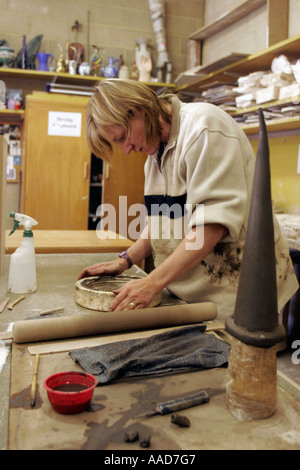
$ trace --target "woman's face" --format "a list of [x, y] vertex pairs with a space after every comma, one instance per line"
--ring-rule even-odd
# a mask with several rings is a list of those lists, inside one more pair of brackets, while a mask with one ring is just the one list
[[159, 139], [155, 142], [147, 144], [145, 137], [145, 113], [142, 111], [136, 111], [130, 119], [128, 138], [125, 127], [121, 125], [114, 125], [105, 127], [105, 132], [109, 140], [113, 143], [118, 144], [127, 156], [131, 151], [147, 153], [149, 155], [156, 153], [159, 147]]

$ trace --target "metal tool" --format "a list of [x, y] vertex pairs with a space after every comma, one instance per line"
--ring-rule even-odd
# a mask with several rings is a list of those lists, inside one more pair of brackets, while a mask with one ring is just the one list
[[163, 415], [174, 412], [180, 410], [203, 404], [208, 403], [210, 399], [206, 391], [202, 391], [195, 394], [187, 396], [173, 400], [163, 403], [157, 403], [156, 407], [148, 412], [144, 414], [133, 417], [135, 418], [144, 417], [148, 417], [159, 414]]

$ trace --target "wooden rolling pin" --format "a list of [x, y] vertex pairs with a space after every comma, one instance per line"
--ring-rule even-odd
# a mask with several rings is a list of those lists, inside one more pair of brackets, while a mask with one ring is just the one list
[[106, 334], [115, 332], [132, 331], [144, 329], [166, 327], [198, 323], [204, 321], [214, 320], [217, 316], [217, 308], [215, 304], [208, 302], [206, 303], [184, 304], [149, 308], [132, 310], [109, 312], [89, 312], [84, 314], [54, 318], [48, 318], [33, 320], [19, 321], [13, 324], [13, 340], [18, 343], [25, 343], [48, 340], [78, 337], [93, 335]]

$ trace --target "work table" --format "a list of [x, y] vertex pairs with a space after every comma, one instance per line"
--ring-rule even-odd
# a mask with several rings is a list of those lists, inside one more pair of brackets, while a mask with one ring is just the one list
[[[87, 266], [102, 261], [108, 261], [116, 258], [116, 253], [69, 253], [61, 254], [53, 253], [51, 254], [36, 254], [37, 284], [37, 291], [31, 294], [26, 294], [24, 299], [11, 310], [6, 307], [0, 315], [0, 332], [11, 330], [12, 322], [33, 318], [41, 318], [39, 312], [59, 307], [64, 307], [63, 315], [79, 314], [86, 310], [75, 302], [75, 286], [79, 273]], [[7, 432], [9, 409], [9, 400], [12, 358], [10, 353], [3, 369], [0, 373], [1, 377], [0, 384], [0, 407], [1, 411], [0, 430], [0, 449], [7, 449]], [[0, 303], [8, 296], [11, 302], [19, 298], [20, 294], [12, 294], [7, 292], [10, 255], [5, 255], [3, 275], [0, 279]], [[134, 266], [126, 273], [142, 275], [145, 274], [138, 266]], [[165, 291], [162, 299], [163, 303], [175, 302]], [[54, 356], [50, 355], [50, 361], [55, 369], [60, 366], [55, 364]], [[71, 360], [69, 367], [76, 369], [75, 364]], [[128, 246], [129, 240], [124, 239], [124, 247]], [[42, 391], [42, 380], [39, 384], [40, 393]], [[24, 346], [15, 345], [17, 351]], [[30, 368], [30, 356], [27, 366]], [[22, 370], [20, 377], [25, 377]], [[43, 367], [43, 359], [40, 366]], [[33, 372], [29, 370], [29, 375]], [[9, 342], [6, 343], [9, 348]]]
[[[134, 242], [111, 231], [79, 230], [41, 230], [37, 229], [33, 231], [34, 235], [35, 252], [38, 254], [49, 253], [107, 253], [120, 252], [129, 248]], [[23, 236], [23, 230], [19, 229], [10, 236], [10, 231], [6, 229], [5, 236], [5, 250], [6, 254], [10, 254], [14, 252], [20, 244]]]
[[[186, 371], [181, 373], [119, 380], [107, 385], [96, 387], [90, 409], [77, 415], [60, 415], [52, 409], [43, 386], [43, 380], [54, 373], [66, 370], [83, 370], [70, 357], [67, 350], [41, 355], [37, 381], [38, 387], [36, 406], [31, 409], [28, 400], [34, 361], [34, 356], [28, 351], [32, 345], [12, 343], [12, 350], [1, 373], [0, 392], [1, 423], [0, 432], [0, 449], [37, 449], [71, 449], [140, 450], [139, 443], [124, 443], [124, 431], [136, 429], [142, 434], [151, 435], [151, 450], [170, 450], [174, 454], [180, 450], [189, 450], [188, 454], [193, 454], [196, 450], [215, 449], [299, 449], [300, 426], [299, 422], [300, 404], [285, 388], [278, 384], [278, 406], [275, 414], [270, 419], [242, 423], [235, 420], [226, 408], [226, 368]], [[28, 295], [10, 311], [6, 309], [0, 314], [2, 332], [13, 322], [39, 316], [40, 311], [63, 306], [63, 315], [80, 313], [84, 309], [75, 303], [75, 284], [79, 273], [85, 266], [115, 258], [113, 253], [80, 253], [76, 254], [36, 254], [38, 291]], [[179, 395], [188, 394], [207, 389], [211, 394], [210, 403], [180, 412], [191, 420], [191, 428], [181, 428], [171, 423], [170, 415], [134, 419], [135, 416], [147, 411], [160, 401], [166, 401]], [[10, 257], [6, 254], [5, 259], [4, 274], [0, 281], [0, 300], [7, 296], [7, 278]], [[162, 303], [177, 302], [164, 294]], [[140, 269], [134, 265], [130, 272], [141, 273]], [[20, 295], [9, 295], [12, 301]]]
[[[44, 230], [34, 229], [34, 240], [36, 253], [40, 254], [47, 253], [109, 253], [120, 252], [129, 248], [134, 242], [126, 238], [111, 231], [79, 230]], [[300, 215], [286, 214], [275, 214], [283, 232], [288, 240], [290, 248], [300, 250]], [[18, 229], [10, 236], [10, 230], [5, 230], [5, 254], [12, 254], [20, 244], [23, 234], [23, 229]]]

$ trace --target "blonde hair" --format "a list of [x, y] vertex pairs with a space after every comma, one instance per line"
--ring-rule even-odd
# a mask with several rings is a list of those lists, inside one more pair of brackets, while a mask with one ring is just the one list
[[111, 144], [107, 139], [105, 132], [105, 126], [122, 125], [126, 130], [127, 135], [129, 134], [130, 120], [135, 111], [143, 109], [145, 113], [145, 139], [148, 144], [151, 140], [161, 135], [162, 131], [160, 117], [167, 122], [171, 122], [170, 117], [167, 111], [167, 106], [172, 96], [171, 94], [164, 94], [158, 97], [152, 89], [140, 82], [127, 79], [106, 79], [97, 83], [94, 88], [94, 93], [88, 102], [86, 125], [86, 133], [88, 144], [91, 150], [95, 155], [108, 162], [111, 160], [112, 153], [113, 149]]

